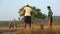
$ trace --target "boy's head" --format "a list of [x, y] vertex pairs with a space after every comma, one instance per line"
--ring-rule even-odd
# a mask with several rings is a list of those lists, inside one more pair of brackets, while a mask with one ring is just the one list
[[47, 9], [50, 10], [50, 6], [48, 6]]

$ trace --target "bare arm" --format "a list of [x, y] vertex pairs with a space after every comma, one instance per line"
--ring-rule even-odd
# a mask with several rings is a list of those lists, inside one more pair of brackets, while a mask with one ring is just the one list
[[23, 17], [25, 14], [25, 10], [23, 10]]
[[34, 12], [31, 12], [31, 16], [32, 14]]

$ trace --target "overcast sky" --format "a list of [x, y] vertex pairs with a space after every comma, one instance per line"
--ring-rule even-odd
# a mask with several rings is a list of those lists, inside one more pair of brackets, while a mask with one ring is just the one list
[[28, 4], [31, 6], [36, 6], [36, 7], [41, 9], [41, 12], [47, 15], [48, 13], [47, 6], [51, 6], [52, 12], [53, 10], [53, 15], [56, 16], [60, 16], [60, 0], [0, 0], [0, 20], [13, 20], [15, 18], [17, 20], [19, 16], [18, 11], [20, 10], [18, 9]]

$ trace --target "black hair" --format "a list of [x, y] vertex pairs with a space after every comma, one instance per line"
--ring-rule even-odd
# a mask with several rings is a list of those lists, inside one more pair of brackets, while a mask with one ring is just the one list
[[50, 6], [46, 7], [50, 9]]
[[29, 7], [29, 5], [26, 5], [26, 7]]

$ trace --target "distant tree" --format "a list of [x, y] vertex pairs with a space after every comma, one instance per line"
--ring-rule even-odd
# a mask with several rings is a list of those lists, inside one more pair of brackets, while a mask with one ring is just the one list
[[[36, 19], [34, 18], [39, 19], [45, 19], [46, 17], [46, 15], [42, 13], [40, 9], [35, 7], [36, 6], [31, 7], [33, 6], [29, 6], [32, 8], [32, 19]], [[24, 15], [22, 15], [23, 9], [25, 6], [21, 8], [20, 7], [18, 14], [19, 12], [20, 17]]]

